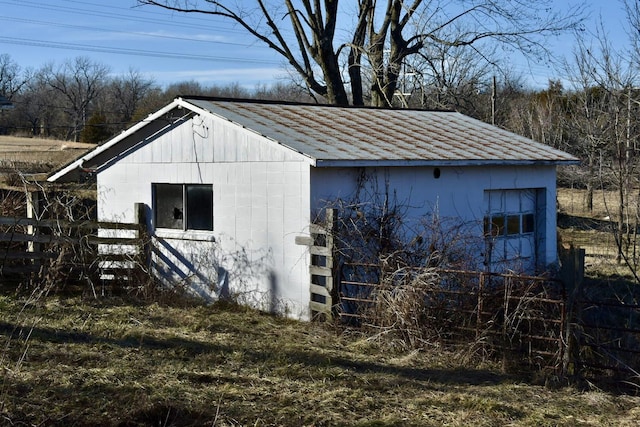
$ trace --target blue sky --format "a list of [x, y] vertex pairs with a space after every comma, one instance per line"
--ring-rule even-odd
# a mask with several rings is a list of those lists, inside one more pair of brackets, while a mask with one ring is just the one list
[[[0, 0], [0, 54], [6, 53], [23, 68], [38, 68], [48, 62], [60, 63], [75, 56], [85, 56], [110, 66], [113, 74], [123, 74], [133, 69], [163, 85], [173, 82], [195, 80], [207, 85], [237, 83], [250, 89], [260, 84], [269, 84], [280, 79], [289, 79], [283, 62], [274, 52], [251, 38], [241, 29], [228, 22], [209, 16], [174, 13], [150, 6], [138, 7], [135, 0]], [[616, 40], [623, 40], [624, 17], [621, 4], [616, 0], [587, 0], [593, 18], [586, 26], [594, 29], [596, 19], [602, 18], [609, 36]], [[512, 65], [516, 70], [530, 78], [534, 85], [545, 85], [548, 78], [556, 76], [547, 64], [517, 62]], [[556, 41], [552, 47], [559, 52], [571, 52], [572, 38], [566, 37]], [[565, 5], [566, 0], [557, 0], [558, 7]]]
[[149, 6], [137, 7], [135, 0], [0, 0], [0, 53], [8, 53], [20, 66], [37, 68], [51, 61], [58, 63], [77, 56], [84, 56], [109, 65], [114, 74], [125, 74], [132, 68], [162, 84], [187, 80], [197, 80], [207, 85], [237, 82], [251, 88], [258, 84], [268, 84], [281, 76], [286, 76], [282, 61], [269, 50], [246, 36], [243, 31], [229, 23], [207, 17], [173, 13]]

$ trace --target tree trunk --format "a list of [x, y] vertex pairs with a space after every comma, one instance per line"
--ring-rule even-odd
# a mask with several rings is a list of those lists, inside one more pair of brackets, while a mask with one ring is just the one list
[[587, 187], [585, 197], [585, 206], [591, 214], [593, 211], [593, 198], [594, 194], [593, 184], [590, 179], [586, 182]]

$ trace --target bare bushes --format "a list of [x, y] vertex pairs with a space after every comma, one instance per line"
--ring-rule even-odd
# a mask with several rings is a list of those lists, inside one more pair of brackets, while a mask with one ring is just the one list
[[354, 196], [347, 200], [339, 199], [328, 203], [326, 207], [338, 210], [337, 221], [333, 228], [335, 245], [338, 255], [345, 264], [373, 264], [381, 266], [387, 273], [409, 267], [429, 267], [467, 269], [471, 270], [476, 269], [479, 259], [477, 251], [481, 243], [477, 236], [480, 225], [475, 221], [464, 223], [458, 218], [444, 218], [439, 215], [438, 206], [413, 206], [410, 200], [399, 200], [395, 192], [390, 192], [388, 183], [379, 185], [376, 179], [363, 173]]
[[434, 325], [435, 318], [433, 313], [434, 305], [427, 294], [439, 285], [439, 275], [434, 268], [424, 268], [406, 275], [401, 272], [395, 272], [402, 274], [402, 283], [398, 283], [392, 276], [384, 277], [380, 286], [376, 288], [371, 297], [374, 302], [366, 307], [361, 313], [364, 325], [373, 332], [376, 337], [382, 338], [388, 343], [395, 347], [405, 350], [425, 347], [439, 341], [440, 327]]
[[32, 232], [35, 236], [40, 236], [41, 243], [34, 244], [32, 251], [42, 254], [42, 260], [38, 273], [32, 276], [32, 283], [59, 291], [72, 288], [83, 283], [94, 285], [95, 280], [90, 272], [91, 257], [93, 250], [86, 237], [87, 230], [83, 226], [95, 220], [95, 213], [94, 200], [84, 198], [82, 192], [46, 190], [41, 187], [36, 191], [32, 192], [34, 211], [32, 217], [37, 221]]
[[374, 337], [401, 348], [418, 348], [438, 343], [447, 327], [447, 319], [440, 315], [441, 303], [447, 304], [445, 296], [437, 294], [447, 285], [440, 274], [446, 270], [476, 270], [480, 259], [477, 249], [481, 247], [477, 235], [478, 223], [461, 223], [459, 219], [440, 218], [437, 207], [412, 206], [410, 200], [399, 200], [386, 183], [380, 184], [363, 174], [356, 192], [350, 200], [335, 200], [327, 206], [337, 211], [333, 232], [334, 250], [339, 261], [335, 274], [338, 283], [336, 287], [337, 313], [347, 323], [366, 327]]
[[444, 218], [439, 215], [437, 206], [425, 207], [412, 206], [410, 200], [400, 200], [384, 186], [379, 188], [364, 176], [359, 189], [350, 200], [339, 200], [329, 204], [336, 212], [333, 230], [334, 253], [338, 261], [334, 274], [337, 292], [334, 309], [344, 324], [356, 326], [366, 333], [369, 340], [394, 349], [407, 350], [444, 346], [458, 349], [457, 356], [466, 360], [500, 354], [537, 366], [558, 365], [562, 354], [562, 329], [560, 325], [563, 300], [545, 292], [559, 286], [544, 279], [485, 272], [482, 253], [485, 246], [483, 227], [477, 221], [461, 222], [460, 218]]

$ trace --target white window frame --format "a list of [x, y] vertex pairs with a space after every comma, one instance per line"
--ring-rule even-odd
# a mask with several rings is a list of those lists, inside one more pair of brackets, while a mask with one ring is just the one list
[[[214, 230], [213, 201], [213, 184], [198, 184], [184, 183], [180, 184], [172, 183], [152, 183], [153, 213], [153, 222], [155, 230], [161, 232], [164, 236], [182, 238], [188, 238], [190, 234], [194, 234], [210, 233]], [[190, 210], [193, 211], [193, 206], [189, 207], [189, 189], [196, 187], [210, 189], [210, 193], [205, 196], [210, 199], [210, 206], [207, 207], [210, 216], [205, 213], [204, 217], [195, 218], [191, 216]], [[160, 203], [164, 204], [164, 200], [160, 199], [158, 192], [162, 190], [162, 187], [168, 188], [172, 188], [172, 191], [180, 189], [179, 202], [176, 198], [173, 208], [170, 202], [165, 206], [160, 207]], [[172, 221], [170, 218], [159, 219], [159, 215], [174, 215], [173, 221], [179, 222], [179, 226], [159, 226], [159, 224], [166, 225]], [[190, 224], [194, 219], [204, 220], [204, 225], [198, 225], [194, 227]], [[164, 207], [165, 213], [160, 212]], [[172, 209], [173, 213], [168, 212]]]

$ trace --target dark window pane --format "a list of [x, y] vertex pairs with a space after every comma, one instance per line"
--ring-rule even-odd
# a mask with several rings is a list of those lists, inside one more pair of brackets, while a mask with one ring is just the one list
[[494, 236], [500, 236], [504, 235], [505, 220], [504, 216], [496, 216], [491, 218], [492, 224], [491, 231], [491, 235]]
[[515, 235], [520, 233], [520, 215], [511, 215], [507, 216], [507, 235]]
[[213, 193], [211, 185], [186, 185], [187, 208], [187, 229], [196, 230], [213, 230]]
[[155, 223], [157, 228], [183, 229], [183, 218], [184, 214], [183, 209], [183, 186], [178, 184], [154, 184], [155, 210]]
[[534, 231], [534, 225], [535, 223], [534, 214], [530, 213], [531, 214], [524, 214], [522, 218], [522, 233], [533, 233]]

